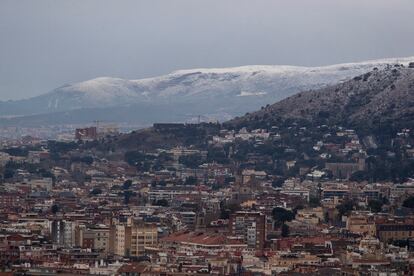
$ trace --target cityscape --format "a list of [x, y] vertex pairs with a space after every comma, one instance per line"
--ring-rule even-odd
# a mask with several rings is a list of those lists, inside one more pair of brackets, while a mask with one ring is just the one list
[[[368, 142], [361, 141], [355, 130], [339, 127], [318, 126], [314, 129], [294, 124], [285, 129], [273, 126], [271, 130], [243, 128], [237, 131], [224, 128], [219, 124], [202, 123], [198, 124], [155, 124], [151, 129], [161, 137], [173, 134], [178, 141], [192, 136], [194, 141], [180, 141], [180, 146], [160, 148], [142, 142], [144, 149], [128, 151], [124, 144], [137, 134], [102, 134], [94, 127], [76, 130], [72, 142], [45, 141], [27, 138], [16, 145], [9, 143], [2, 147], [3, 184], [0, 197], [2, 254], [0, 259], [2, 266], [27, 275], [79, 274], [94, 275], [183, 275], [200, 274], [231, 275], [262, 275], [300, 273], [351, 275], [372, 271], [387, 272], [411, 271], [410, 262], [414, 245], [414, 222], [413, 218], [414, 196], [414, 179], [407, 178], [397, 184], [385, 174], [377, 179], [364, 179], [370, 170]], [[414, 152], [409, 146], [414, 142], [409, 129], [403, 129], [397, 134], [398, 153], [414, 163]], [[194, 133], [190, 136], [178, 137], [182, 133]]]
[[110, 0], [60, 1], [0, 1], [0, 73], [0, 276], [27, 275], [181, 276], [188, 275], [261, 276], [281, 275], [378, 276], [414, 275], [414, 59], [412, 55], [414, 3], [408, 0], [326, 1], [274, 1]]

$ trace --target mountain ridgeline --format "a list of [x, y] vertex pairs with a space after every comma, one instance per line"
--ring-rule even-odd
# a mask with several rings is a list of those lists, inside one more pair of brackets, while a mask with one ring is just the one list
[[299, 122], [317, 125], [325, 124], [330, 125], [339, 125], [354, 128], [361, 132], [379, 131], [394, 132], [402, 128], [414, 128], [414, 67], [411, 63], [410, 66], [396, 65], [390, 65], [382, 69], [375, 68], [371, 71], [347, 81], [321, 89], [302, 92], [287, 98], [272, 105], [268, 105], [257, 112], [249, 113], [244, 116], [235, 118], [225, 124], [236, 128], [247, 127], [252, 129], [282, 124], [288, 122]]
[[63, 86], [43, 95], [24, 100], [0, 102], [0, 126], [30, 126], [72, 124], [88, 124], [96, 120], [107, 122], [123, 123], [146, 126], [158, 122], [195, 122], [199, 116], [205, 121], [226, 121], [236, 116], [259, 109], [261, 106], [278, 101], [302, 91], [318, 89], [351, 79], [356, 76], [366, 73], [376, 66], [380, 71], [391, 64], [400, 63], [407, 65], [413, 58], [396, 58], [392, 59], [378, 60], [318, 67], [272, 66], [246, 66], [230, 68], [197, 69], [177, 71], [167, 75], [151, 78], [135, 80], [128, 80], [116, 78], [103, 77]]

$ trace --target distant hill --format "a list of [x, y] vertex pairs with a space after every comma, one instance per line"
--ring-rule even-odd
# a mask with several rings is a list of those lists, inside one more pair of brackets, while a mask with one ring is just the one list
[[168, 75], [145, 79], [135, 80], [129, 80], [105, 77], [63, 86], [43, 95], [25, 100], [0, 102], [0, 125], [29, 126], [87, 123], [97, 120], [109, 122], [121, 122], [147, 125], [156, 122], [175, 122], [194, 121], [200, 115], [206, 121], [218, 119], [222, 121], [255, 110], [265, 105], [285, 98], [299, 92], [312, 89], [317, 89], [344, 81], [367, 72], [376, 67], [381, 70], [390, 64], [401, 63], [406, 64], [414, 58], [397, 58], [391, 59], [317, 67], [273, 66], [249, 66], [215, 69], [197, 69], [176, 71]]
[[361, 131], [392, 130], [397, 130], [404, 127], [414, 127], [414, 68], [397, 65], [391, 66], [381, 69], [374, 69], [364, 74], [342, 83], [316, 90], [298, 93], [274, 104], [252, 113], [232, 120], [226, 124], [239, 128], [245, 126], [253, 128], [279, 124], [288, 121], [303, 121], [316, 124], [335, 124], [356, 128]]

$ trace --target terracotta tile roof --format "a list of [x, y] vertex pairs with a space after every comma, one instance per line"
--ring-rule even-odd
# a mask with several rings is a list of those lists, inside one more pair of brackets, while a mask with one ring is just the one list
[[228, 244], [226, 245], [235, 244], [242, 244], [236, 240], [228, 240], [225, 236], [221, 234], [217, 234], [198, 232], [178, 232], [170, 235], [166, 237], [161, 239], [161, 242], [166, 242], [185, 243], [189, 243], [205, 245], [221, 245]]
[[119, 268], [118, 273], [129, 273], [134, 272], [141, 273], [145, 272], [150, 271], [150, 266], [146, 265], [148, 264], [137, 263], [133, 263], [131, 264], [126, 264]]

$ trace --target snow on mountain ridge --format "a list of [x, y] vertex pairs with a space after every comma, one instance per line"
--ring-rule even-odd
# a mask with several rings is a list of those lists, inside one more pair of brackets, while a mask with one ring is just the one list
[[101, 108], [131, 106], [151, 111], [154, 106], [158, 108], [156, 121], [163, 120], [164, 116], [176, 115], [181, 118], [195, 112], [199, 114], [221, 114], [225, 117], [241, 115], [246, 112], [254, 111], [264, 105], [276, 102], [301, 91], [316, 89], [343, 81], [368, 72], [374, 67], [382, 68], [390, 64], [401, 63], [405, 65], [414, 61], [414, 57], [386, 59], [355, 63], [347, 63], [327, 66], [311, 67], [280, 65], [253, 65], [225, 68], [201, 68], [180, 70], [161, 76], [132, 80], [108, 77], [101, 77], [60, 87], [44, 95], [25, 100], [1, 103], [0, 115], [29, 115], [89, 108]]
[[322, 71], [337, 70], [342, 68], [347, 69], [356, 68], [360, 66], [364, 67], [368, 65], [385, 64], [392, 64], [397, 63], [406, 65], [414, 60], [414, 56], [409, 57], [391, 58], [380, 59], [376, 59], [359, 62], [352, 62], [321, 66], [303, 66], [281, 65], [247, 65], [235, 67], [213, 68], [203, 68], [185, 69], [173, 71], [171, 74], [188, 74], [197, 72], [202, 73], [239, 73], [244, 72], [248, 73], [260, 71], [265, 71], [277, 73], [288, 72], [292, 72], [315, 71]]
[[[102, 103], [114, 100], [117, 102], [117, 97], [130, 97], [136, 100], [142, 100], [154, 97], [166, 97], [182, 93], [189, 95], [208, 92], [210, 90], [217, 88], [213, 83], [216, 79], [221, 82], [235, 82], [238, 77], [240, 82], [247, 82], [256, 77], [256, 82], [261, 80], [268, 81], [267, 78], [279, 78], [282, 83], [284, 78], [290, 79], [292, 76], [297, 79], [295, 83], [302, 83], [306, 86], [309, 82], [313, 82], [314, 85], [325, 85], [328, 78], [328, 85], [332, 77], [336, 82], [354, 75], [359, 75], [373, 66], [381, 66], [387, 64], [398, 63], [407, 64], [414, 60], [414, 56], [405, 58], [391, 58], [387, 59], [371, 60], [364, 62], [346, 63], [333, 65], [313, 67], [282, 65], [251, 65], [235, 67], [219, 68], [201, 68], [178, 70], [166, 75], [148, 78], [131, 80], [119, 78], [105, 77], [101, 77], [77, 83], [56, 89], [59, 92], [81, 92], [85, 94], [87, 101], [95, 99]], [[311, 78], [315, 78], [315, 81], [302, 81], [303, 77]], [[245, 93], [254, 95], [254, 92], [244, 91]], [[187, 91], [191, 87], [193, 91]], [[240, 95], [242, 90], [237, 94]], [[202, 85], [204, 89], [200, 89]]]
[[140, 94], [136, 93], [135, 87], [135, 83], [132, 81], [119, 78], [104, 77], [97, 78], [81, 82], [55, 89], [56, 96], [72, 96], [76, 94], [80, 102], [89, 103], [94, 105], [119, 103], [119, 101], [123, 102], [124, 101], [118, 97], [139, 98]]

